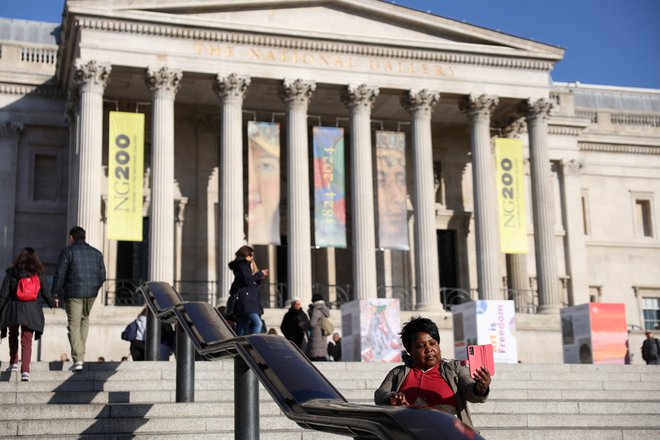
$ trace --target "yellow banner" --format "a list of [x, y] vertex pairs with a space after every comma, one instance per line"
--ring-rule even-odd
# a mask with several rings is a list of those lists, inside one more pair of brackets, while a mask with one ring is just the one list
[[142, 241], [143, 207], [144, 115], [140, 113], [110, 112], [109, 117], [108, 201], [107, 212], [108, 238], [113, 240], [130, 241]]
[[499, 208], [500, 240], [502, 252], [509, 254], [523, 254], [528, 252], [528, 245], [524, 191], [525, 173], [522, 152], [522, 139], [512, 139], [498, 138], [495, 145], [496, 149], [497, 171], [497, 184]]

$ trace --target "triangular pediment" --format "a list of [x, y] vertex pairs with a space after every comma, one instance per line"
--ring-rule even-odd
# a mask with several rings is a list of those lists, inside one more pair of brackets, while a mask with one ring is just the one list
[[415, 49], [423, 49], [522, 57], [551, 60], [560, 60], [563, 55], [563, 49], [400, 6], [377, 0], [311, 0], [305, 1], [283, 0], [187, 0], [67, 0], [67, 7], [70, 13], [166, 23], [178, 25], [231, 30], [285, 36], [382, 45]]

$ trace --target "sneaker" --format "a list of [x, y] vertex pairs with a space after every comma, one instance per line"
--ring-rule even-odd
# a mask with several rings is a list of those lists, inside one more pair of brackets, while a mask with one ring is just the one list
[[72, 371], [82, 371], [83, 369], [83, 363], [82, 361], [78, 361], [74, 363], [70, 369]]
[[18, 371], [18, 364], [16, 363], [12, 364], [10, 364], [6, 371], [9, 372], [14, 372]]
[[28, 382], [30, 380], [30, 376], [29, 372], [23, 372], [21, 375], [21, 381], [26, 382]]

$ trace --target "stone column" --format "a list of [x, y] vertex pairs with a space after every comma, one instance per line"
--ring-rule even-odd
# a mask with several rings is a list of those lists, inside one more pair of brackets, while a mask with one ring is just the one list
[[244, 97], [251, 81], [249, 77], [233, 73], [226, 76], [218, 75], [214, 84], [214, 88], [221, 102], [220, 157], [220, 180], [218, 216], [219, 220], [219, 248], [220, 270], [218, 275], [220, 303], [225, 303], [232, 280], [232, 275], [227, 265], [234, 259], [235, 251], [245, 243], [244, 230], [243, 177], [242, 106]]
[[353, 257], [353, 285], [355, 293], [355, 299], [377, 298], [375, 242], [374, 200], [372, 166], [372, 149], [370, 120], [371, 108], [379, 93], [379, 88], [363, 84], [359, 86], [348, 86], [345, 102], [351, 113], [351, 143], [350, 148], [352, 184], [352, 235]]
[[416, 301], [416, 310], [441, 310], [439, 272], [435, 208], [435, 196], [431, 124], [431, 116], [433, 109], [440, 97], [439, 93], [435, 91], [422, 90], [418, 92], [410, 91], [404, 99], [403, 105], [410, 112], [412, 119], [412, 141], [414, 178], [413, 201], [415, 213], [414, 233], [415, 241]]
[[562, 170], [562, 199], [564, 204], [563, 215], [566, 232], [565, 243], [567, 272], [570, 278], [568, 294], [570, 305], [575, 305], [589, 302], [589, 288], [586, 263], [586, 250], [584, 226], [584, 215], [582, 203], [582, 196], [580, 178], [582, 165], [578, 160], [572, 159], [570, 160], [562, 160], [561, 166]]
[[477, 97], [470, 95], [465, 104], [464, 109], [470, 120], [473, 181], [477, 264], [477, 270], [479, 294], [479, 299], [492, 300], [501, 299], [500, 286], [501, 282], [499, 267], [500, 250], [499, 243], [499, 224], [496, 186], [495, 163], [490, 138], [490, 121], [491, 115], [498, 103], [498, 98], [481, 95]]
[[[69, 91], [65, 114], [65, 119], [69, 129], [68, 148], [68, 168], [67, 191], [67, 227], [73, 227], [77, 220], [77, 206], [79, 183], [78, 168], [79, 158], [79, 98], [77, 89], [73, 88]], [[65, 239], [63, 234], [63, 243], [68, 243], [68, 239]]]
[[218, 172], [219, 115], [212, 116], [200, 115], [195, 117], [195, 128], [197, 133], [196, 154], [196, 181], [197, 185], [196, 194], [196, 229], [195, 244], [197, 251], [195, 257], [196, 277], [200, 280], [208, 280], [207, 286], [208, 302], [215, 305], [217, 301], [217, 279], [218, 269], [216, 256], [218, 243], [216, 236], [218, 223], [216, 219], [216, 207], [218, 200], [218, 191], [219, 187]]
[[158, 69], [149, 68], [147, 72], [146, 83], [152, 95], [152, 134], [151, 157], [152, 178], [151, 199], [150, 235], [149, 244], [149, 280], [154, 281], [160, 281], [174, 284], [174, 242], [175, 238], [174, 229], [175, 214], [174, 209], [174, 102], [182, 77], [182, 72], [164, 67]]
[[175, 231], [174, 247], [175, 251], [175, 269], [174, 267], [175, 280], [181, 281], [182, 268], [183, 246], [183, 228], [185, 220], [185, 209], [188, 202], [188, 197], [182, 197], [176, 201]]
[[299, 297], [304, 305], [311, 300], [312, 285], [311, 254], [311, 221], [309, 181], [307, 118], [307, 110], [309, 102], [316, 87], [314, 82], [298, 79], [294, 81], [284, 80], [282, 93], [284, 101], [287, 105], [287, 139], [288, 153], [287, 162], [288, 180], [287, 184], [288, 204], [288, 222], [287, 226], [288, 238], [288, 277], [289, 297]]
[[9, 121], [0, 123], [0, 166], [0, 200], [0, 234], [0, 264], [4, 267], [8, 267], [13, 261], [15, 257], [13, 247], [14, 237], [14, 233], [17, 179], [17, 165], [18, 145], [21, 132], [23, 128], [21, 124], [16, 124]]
[[528, 126], [531, 174], [532, 200], [534, 223], [534, 232], [536, 259], [537, 282], [539, 301], [539, 313], [556, 313], [561, 306], [560, 300], [561, 296], [559, 284], [556, 256], [554, 226], [554, 202], [547, 139], [547, 121], [552, 104], [544, 99], [540, 99], [535, 102], [527, 101], [523, 108]]
[[78, 90], [80, 98], [79, 105], [80, 112], [79, 127], [79, 158], [75, 172], [78, 177], [78, 193], [75, 223], [86, 230], [86, 241], [95, 248], [102, 249], [101, 213], [102, 158], [103, 118], [103, 93], [108, 81], [111, 70], [110, 64], [101, 64], [93, 60], [86, 63], [80, 61], [76, 62], [74, 74], [74, 83]]

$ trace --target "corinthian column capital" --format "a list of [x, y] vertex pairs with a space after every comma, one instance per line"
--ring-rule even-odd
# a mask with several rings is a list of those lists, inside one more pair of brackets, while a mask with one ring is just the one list
[[410, 114], [423, 113], [430, 115], [440, 98], [440, 93], [437, 91], [432, 91], [425, 89], [423, 89], [416, 92], [411, 89], [401, 100], [402, 105]]
[[469, 95], [464, 101], [460, 103], [460, 108], [469, 118], [490, 117], [500, 101], [496, 97], [483, 94], [478, 96], [473, 95]]
[[247, 92], [247, 89], [251, 82], [251, 80], [249, 76], [238, 75], [237, 73], [232, 73], [226, 76], [220, 75], [222, 74], [217, 75], [214, 85], [214, 90], [221, 100], [232, 99], [243, 100]]
[[175, 69], [171, 69], [167, 67], [162, 67], [158, 69], [150, 67], [147, 69], [145, 81], [148, 88], [152, 94], [161, 93], [173, 96], [176, 94], [180, 86], [182, 75], [181, 70]]
[[73, 75], [73, 80], [76, 87], [81, 88], [87, 88], [93, 91], [101, 92], [106, 88], [112, 68], [110, 64], [99, 63], [95, 60], [92, 60], [86, 63], [80, 60], [76, 60]]
[[562, 169], [564, 174], [567, 175], [579, 176], [583, 167], [582, 162], [576, 159], [571, 159], [567, 160], [562, 160], [561, 163]]
[[545, 99], [541, 98], [534, 102], [530, 99], [522, 103], [522, 112], [528, 120], [547, 120], [549, 116], [550, 112], [554, 105], [549, 101]]
[[313, 81], [306, 81], [302, 79], [290, 80], [286, 78], [283, 82], [283, 87], [281, 91], [281, 95], [284, 102], [290, 105], [302, 105], [307, 106], [316, 88], [316, 83]]
[[379, 94], [379, 89], [375, 86], [370, 86], [363, 84], [358, 86], [348, 85], [347, 90], [347, 94], [344, 98], [344, 102], [350, 109], [357, 108], [371, 109], [372, 106]]
[[0, 122], [0, 139], [5, 139], [14, 140], [18, 138], [23, 129], [23, 125], [14, 123], [11, 121]]

